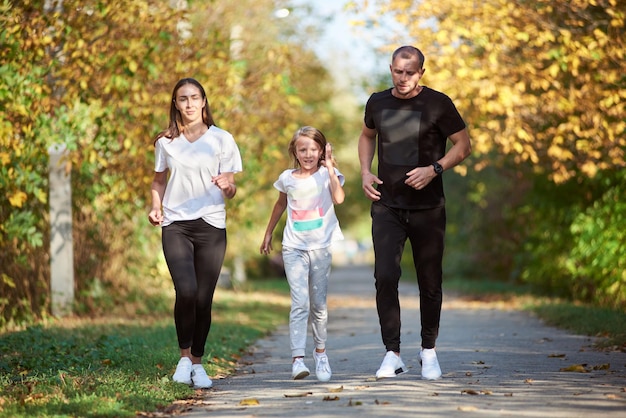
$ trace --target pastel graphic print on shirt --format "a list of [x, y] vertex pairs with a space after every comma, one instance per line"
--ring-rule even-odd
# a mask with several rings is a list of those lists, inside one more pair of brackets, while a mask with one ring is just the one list
[[293, 223], [293, 227], [295, 231], [308, 231], [321, 228], [323, 224], [323, 219], [324, 211], [320, 204], [321, 185], [317, 182], [301, 182], [301, 184], [306, 184], [306, 186], [298, 188], [294, 188], [288, 191], [288, 196], [291, 200], [290, 210]]
[[[293, 170], [285, 170], [279, 177], [274, 186], [280, 191], [287, 194], [287, 210], [288, 218], [283, 237], [283, 245], [288, 247], [305, 250], [324, 248], [330, 245], [332, 241], [343, 238], [335, 213], [329, 186], [330, 178], [326, 167], [321, 167], [316, 173], [307, 178], [301, 179], [293, 176]], [[335, 169], [342, 185], [345, 179], [342, 174]]]

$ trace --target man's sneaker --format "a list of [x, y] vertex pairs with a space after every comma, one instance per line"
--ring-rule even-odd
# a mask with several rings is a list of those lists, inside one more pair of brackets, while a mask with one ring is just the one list
[[303, 359], [301, 358], [296, 358], [292, 365], [292, 379], [297, 380], [302, 379], [308, 376], [309, 376], [310, 372], [309, 370], [304, 363]]
[[408, 370], [402, 361], [399, 355], [397, 355], [392, 351], [388, 351], [385, 356], [382, 362], [380, 367], [376, 373], [376, 378], [378, 379], [394, 377], [400, 374], [406, 373]]
[[172, 378], [174, 382], [181, 383], [189, 385], [192, 383], [191, 375], [192, 371], [192, 363], [190, 358], [186, 357], [181, 357], [177, 365], [176, 370]]
[[332, 376], [332, 372], [329, 363], [328, 357], [325, 352], [321, 353], [314, 352], [314, 356], [316, 367], [316, 375], [318, 380], [322, 382], [328, 382]]
[[194, 364], [192, 367], [192, 371], [191, 378], [193, 382], [193, 387], [196, 389], [206, 389], [212, 387], [212, 381], [208, 376], [202, 364]]
[[429, 380], [436, 380], [441, 378], [442, 374], [435, 350], [436, 349], [421, 349], [419, 356], [420, 358], [420, 363], [422, 367], [421, 371], [422, 379]]

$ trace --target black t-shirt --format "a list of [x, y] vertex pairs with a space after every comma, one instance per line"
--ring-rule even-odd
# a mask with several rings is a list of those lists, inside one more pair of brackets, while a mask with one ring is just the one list
[[424, 86], [422, 90], [417, 96], [409, 99], [400, 99], [393, 96], [390, 89], [372, 94], [366, 104], [364, 121], [366, 126], [377, 131], [378, 141], [378, 176], [384, 183], [376, 187], [381, 193], [380, 202], [390, 207], [412, 210], [433, 208], [443, 206], [445, 202], [442, 178], [438, 175], [423, 190], [415, 190], [404, 183], [407, 177], [406, 173], [417, 167], [429, 166], [444, 156], [446, 149], [446, 141], [449, 136], [465, 128], [465, 123], [450, 98], [444, 94]]

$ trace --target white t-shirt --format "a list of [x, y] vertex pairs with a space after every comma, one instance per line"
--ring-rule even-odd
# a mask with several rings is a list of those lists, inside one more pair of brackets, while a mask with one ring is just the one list
[[166, 226], [176, 221], [202, 219], [213, 226], [222, 229], [226, 227], [226, 218], [224, 198], [222, 192], [212, 181], [212, 177], [220, 173], [232, 172], [234, 173], [242, 171], [242, 163], [239, 150], [231, 134], [212, 125], [200, 138], [193, 142], [189, 142], [182, 134], [178, 137], [173, 139], [162, 137], [156, 142], [155, 155], [155, 172], [162, 172], [169, 168], [170, 173], [162, 204], [164, 219], [162, 226]]
[[[297, 178], [293, 176], [294, 169], [285, 170], [274, 184], [275, 189], [287, 194], [287, 221], [283, 236], [282, 246], [303, 250], [313, 250], [328, 247], [334, 241], [344, 239], [336, 216], [330, 190], [330, 179], [328, 170], [325, 166], [321, 166], [316, 173], [306, 178]], [[336, 173], [342, 186], [345, 180], [343, 175], [335, 168]]]

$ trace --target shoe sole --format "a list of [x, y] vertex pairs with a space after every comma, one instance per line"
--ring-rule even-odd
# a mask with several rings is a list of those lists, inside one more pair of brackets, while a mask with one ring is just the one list
[[293, 381], [294, 380], [299, 380], [308, 377], [310, 374], [310, 372], [304, 371], [299, 372], [296, 376], [292, 376]]

